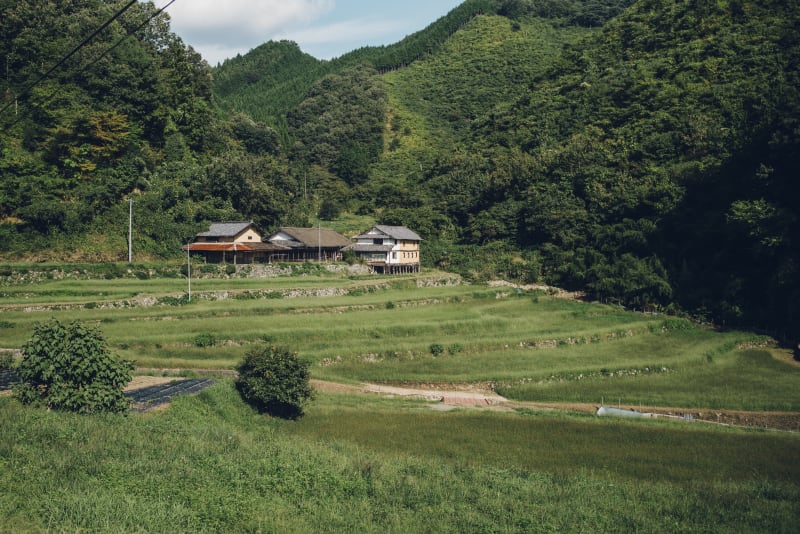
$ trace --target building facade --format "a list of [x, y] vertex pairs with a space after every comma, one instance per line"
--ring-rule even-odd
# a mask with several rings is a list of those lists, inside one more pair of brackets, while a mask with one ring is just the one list
[[358, 257], [368, 264], [376, 272], [386, 274], [415, 273], [420, 271], [420, 243], [422, 239], [414, 232], [403, 226], [374, 225], [369, 231], [355, 237], [356, 242], [352, 247]]
[[282, 261], [340, 261], [342, 257], [342, 251], [353, 243], [344, 236], [332, 230], [319, 227], [315, 228], [282, 227], [267, 238], [267, 242], [284, 249], [278, 253]]
[[287, 248], [262, 241], [262, 234], [253, 222], [232, 221], [212, 223], [208, 231], [197, 234], [193, 243], [183, 247], [183, 250], [203, 256], [207, 263], [221, 263], [248, 264], [256, 262], [269, 262], [275, 256], [287, 252]]

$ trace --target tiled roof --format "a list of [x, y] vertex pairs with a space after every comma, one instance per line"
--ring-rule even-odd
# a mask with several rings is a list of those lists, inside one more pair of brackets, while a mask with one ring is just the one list
[[194, 243], [183, 246], [183, 250], [198, 252], [252, 252], [253, 248], [248, 245], [241, 243]]
[[[411, 230], [403, 226], [375, 225], [370, 231], [375, 229], [389, 237], [397, 240], [414, 241], [422, 241], [421, 237]], [[377, 234], [370, 234], [366, 233], [355, 237], [359, 239], [375, 238]]]
[[224, 222], [212, 223], [208, 231], [197, 234], [198, 237], [233, 237], [245, 231], [252, 225], [254, 226], [252, 222], [247, 222], [240, 221], [236, 222]]
[[[268, 238], [269, 241], [286, 246], [295, 247], [299, 246], [309, 248], [317, 247], [332, 248], [342, 248], [351, 244], [350, 240], [334, 231], [329, 229], [319, 228], [282, 227]], [[286, 234], [294, 239], [294, 242], [276, 239], [274, 237], [281, 233]]]
[[245, 243], [235, 243], [231, 242], [215, 243], [196, 242], [191, 244], [182, 246], [183, 250], [187, 250], [197, 252], [260, 252], [283, 251], [289, 250], [288, 248], [272, 243], [253, 242]]

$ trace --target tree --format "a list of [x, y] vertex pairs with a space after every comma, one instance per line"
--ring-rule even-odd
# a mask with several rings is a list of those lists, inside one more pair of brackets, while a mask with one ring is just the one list
[[313, 398], [313, 390], [309, 383], [309, 361], [298, 358], [296, 354], [287, 349], [269, 345], [253, 349], [246, 354], [244, 360], [237, 368], [239, 376], [236, 382], [236, 387], [245, 401], [253, 406], [260, 412], [287, 419], [296, 419], [303, 415], [303, 405]]
[[23, 347], [23, 357], [18, 369], [20, 383], [14, 388], [14, 395], [25, 404], [43, 405], [49, 408], [81, 413], [122, 412], [128, 409], [129, 403], [121, 390], [130, 380], [134, 362], [116, 358], [109, 352], [106, 341], [98, 330], [75, 322], [65, 325], [54, 319], [49, 322], [35, 324], [32, 336]]

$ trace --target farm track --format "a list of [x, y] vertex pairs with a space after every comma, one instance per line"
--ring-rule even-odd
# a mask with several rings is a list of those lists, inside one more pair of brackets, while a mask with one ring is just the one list
[[[416, 387], [405, 386], [401, 387], [384, 384], [363, 384], [359, 386], [350, 386], [324, 381], [311, 381], [317, 390], [333, 393], [368, 393], [436, 401], [442, 404], [431, 406], [441, 410], [468, 407], [504, 411], [526, 409], [534, 411], [571, 413], [576, 414], [595, 414], [600, 405], [591, 403], [539, 402], [513, 401], [500, 396], [492, 391], [489, 384], [421, 384]], [[689, 416], [696, 421], [730, 426], [800, 432], [800, 412], [766, 411], [756, 411], [663, 407], [646, 407], [621, 404], [620, 408], [644, 411], [666, 417], [680, 417]]]
[[[334, 394], [376, 394], [388, 397], [400, 397], [430, 401], [432, 409], [443, 411], [462, 408], [475, 408], [502, 411], [526, 410], [591, 415], [596, 413], [600, 404], [559, 402], [530, 402], [509, 400], [493, 392], [489, 383], [447, 383], [404, 385], [361, 383], [360, 386], [320, 380], [311, 380], [311, 384], [317, 391]], [[214, 370], [193, 370], [204, 378], [187, 379], [174, 376], [163, 376], [163, 372], [178, 373], [180, 369], [160, 370], [139, 368], [138, 372], [161, 372], [161, 376], [151, 375], [137, 375], [125, 389], [125, 393], [132, 401], [132, 408], [139, 412], [168, 405], [174, 397], [196, 393], [214, 384], [215, 380], [209, 376], [235, 376], [235, 372]], [[728, 410], [622, 405], [619, 408], [643, 411], [667, 417], [680, 417], [689, 416], [696, 421], [730, 426], [800, 432], [800, 412]], [[8, 395], [16, 378], [12, 372], [0, 370], [0, 391]]]

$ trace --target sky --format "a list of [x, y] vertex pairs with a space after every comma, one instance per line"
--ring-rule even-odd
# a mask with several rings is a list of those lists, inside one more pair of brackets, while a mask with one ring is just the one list
[[[166, 10], [171, 18], [171, 29], [213, 66], [231, 57], [242, 54], [270, 40], [294, 40], [303, 51], [319, 59], [331, 59], [361, 47], [393, 44], [424, 28], [460, 4], [462, 0], [193, 0], [177, 0]], [[169, 0], [152, 0], [159, 9], [167, 4]]]

